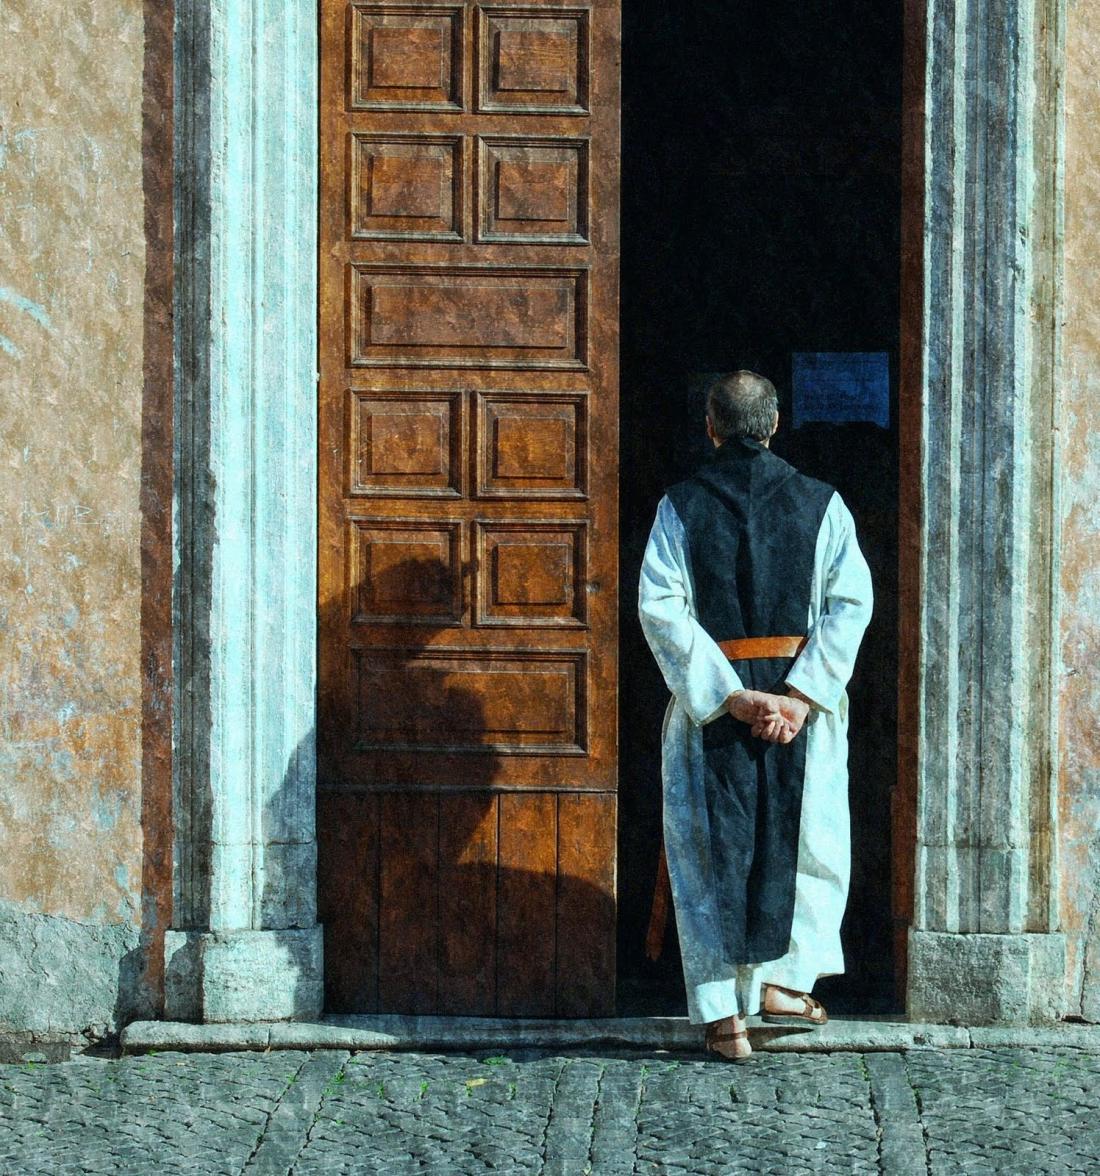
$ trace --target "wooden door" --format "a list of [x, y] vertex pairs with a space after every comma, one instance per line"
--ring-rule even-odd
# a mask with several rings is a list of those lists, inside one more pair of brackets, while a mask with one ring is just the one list
[[329, 1010], [569, 1016], [609, 1014], [614, 998], [616, 796], [618, 0], [582, 4], [374, 3], [322, 0], [320, 300], [319, 879]]

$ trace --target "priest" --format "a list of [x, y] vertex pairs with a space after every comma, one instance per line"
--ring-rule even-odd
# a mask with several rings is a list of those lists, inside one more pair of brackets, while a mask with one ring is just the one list
[[779, 419], [774, 385], [755, 373], [739, 371], [715, 380], [707, 395], [706, 429], [715, 449], [694, 476], [668, 490], [659, 504], [641, 570], [638, 608], [643, 631], [672, 695], [662, 728], [663, 844], [682, 954], [690, 1021], [706, 1025], [706, 1048], [735, 1061], [751, 1056], [744, 1018], [762, 1012], [765, 1020], [816, 1027], [826, 1021], [825, 1009], [810, 994], [816, 979], [845, 970], [839, 932], [851, 876], [847, 783], [848, 683], [872, 608], [872, 585], [849, 510], [833, 487], [798, 472], [768, 448]]

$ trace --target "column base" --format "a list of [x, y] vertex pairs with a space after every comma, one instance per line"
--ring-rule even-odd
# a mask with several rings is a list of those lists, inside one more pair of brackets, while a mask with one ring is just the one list
[[936, 932], [911, 929], [909, 935], [908, 976], [908, 1014], [911, 1020], [969, 1025], [1042, 1024], [1058, 1020], [1065, 1013], [1064, 1003], [1066, 955], [1065, 938], [1061, 933], [1023, 933], [1009, 934]]
[[317, 1019], [323, 1010], [323, 933], [320, 924], [308, 929], [242, 930], [225, 932], [169, 931], [165, 937], [165, 1016], [167, 1020], [202, 1022], [250, 1022]]

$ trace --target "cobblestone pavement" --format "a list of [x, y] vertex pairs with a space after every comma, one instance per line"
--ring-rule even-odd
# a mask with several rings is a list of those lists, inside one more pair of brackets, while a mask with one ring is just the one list
[[690, 1055], [565, 1055], [534, 1050], [495, 1055], [305, 1052], [162, 1053], [117, 1059], [75, 1058], [67, 1063], [0, 1065], [0, 1173], [230, 1174], [437, 1173], [655, 1174], [660, 1173], [1100, 1173], [1100, 1055], [1082, 1050], [957, 1050], [898, 1053], [762, 1054], [742, 1066]]

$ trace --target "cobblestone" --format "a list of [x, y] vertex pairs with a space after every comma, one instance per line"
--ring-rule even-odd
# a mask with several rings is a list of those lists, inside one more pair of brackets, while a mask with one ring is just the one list
[[1089, 1173], [1100, 1171], [1100, 1054], [1083, 1050], [997, 1048], [867, 1053], [762, 1053], [742, 1067], [690, 1054], [571, 1054], [531, 1049], [488, 1054], [351, 1052], [337, 1050], [159, 1054], [108, 1060], [81, 1056], [56, 1064], [0, 1065], [0, 1176], [35, 1173], [216, 1174], [259, 1176], [323, 1173], [463, 1174], [501, 1172], [572, 1176], [670, 1176], [739, 1173], [899, 1173]]
[[1100, 1055], [1086, 1051], [1020, 1050], [974, 1050], [931, 1055], [909, 1054], [909, 1076], [917, 1098], [933, 1172], [949, 1173], [1022, 1172], [1032, 1173], [1094, 1173], [1100, 1170]]

